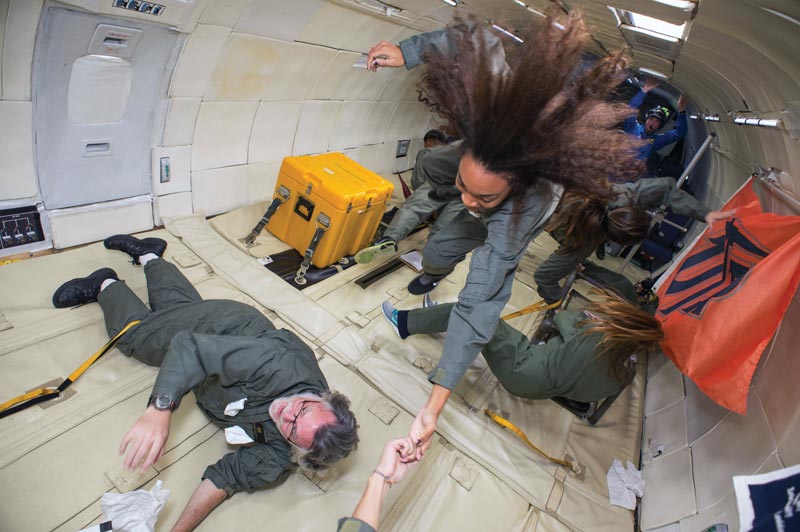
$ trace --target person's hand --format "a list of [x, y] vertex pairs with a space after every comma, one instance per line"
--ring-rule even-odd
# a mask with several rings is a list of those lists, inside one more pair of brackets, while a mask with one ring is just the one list
[[163, 453], [169, 433], [171, 414], [171, 410], [158, 410], [150, 406], [129, 431], [121, 442], [118, 453], [122, 456], [130, 443], [130, 449], [124, 461], [124, 469], [133, 470], [138, 466], [143, 472], [159, 459]]
[[367, 68], [371, 71], [375, 72], [380, 67], [392, 67], [394, 68], [403, 66], [405, 63], [400, 47], [387, 41], [381, 41], [370, 49], [367, 59]]
[[660, 85], [660, 82], [652, 78], [646, 78], [642, 87], [643, 92], [648, 92], [654, 88], [655, 88]]
[[432, 437], [437, 428], [438, 414], [431, 409], [426, 404], [420, 411], [412, 423], [409, 433], [409, 438], [415, 445], [415, 453], [410, 457], [403, 457], [402, 460], [406, 462], [416, 460], [420, 460], [425, 451], [430, 447]]
[[678, 100], [677, 104], [677, 108], [678, 112], [684, 112], [686, 108], [686, 106], [688, 99], [684, 94], [681, 94], [681, 95]]
[[732, 210], [724, 211], [711, 211], [706, 215], [705, 220], [709, 227], [713, 227], [714, 223], [716, 222], [725, 220], [734, 216], [736, 212], [736, 208]]
[[406, 437], [390, 441], [385, 446], [376, 470], [387, 477], [392, 485], [400, 482], [404, 479], [411, 468], [416, 462], [416, 460], [405, 462], [401, 459], [409, 457], [413, 457], [415, 453], [415, 446], [410, 437]]

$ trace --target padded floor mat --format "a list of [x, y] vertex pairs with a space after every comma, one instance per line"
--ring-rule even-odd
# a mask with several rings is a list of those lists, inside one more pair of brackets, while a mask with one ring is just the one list
[[[169, 229], [148, 233], [168, 240], [166, 259], [177, 264], [204, 297], [237, 299], [257, 308], [279, 326], [295, 331], [315, 350], [330, 384], [350, 397], [361, 427], [359, 449], [323, 478], [292, 474], [282, 486], [231, 497], [210, 515], [198, 530], [334, 530], [337, 518], [351, 513], [386, 440], [404, 435], [431, 388], [425, 372], [441, 353], [442, 334], [400, 341], [381, 316], [380, 302], [390, 298], [402, 309], [421, 305], [421, 298], [408, 294], [405, 287], [415, 273], [403, 267], [363, 290], [352, 281], [392, 258], [384, 257], [370, 265], [356, 265], [299, 292], [262, 266], [236, 239], [249, 230], [250, 216], [237, 210], [208, 222], [198, 217], [169, 221]], [[391, 489], [384, 507], [382, 530], [405, 531], [456, 530], [536, 532], [574, 530], [633, 530], [633, 513], [608, 504], [604, 476], [613, 458], [637, 461], [643, 388], [638, 378], [593, 428], [550, 401], [522, 401], [502, 391], [480, 357], [458, 388], [443, 415], [435, 444], [405, 482]], [[157, 371], [113, 350], [74, 384], [76, 395], [45, 408], [35, 407], [0, 421], [0, 530], [40, 530], [75, 531], [101, 519], [99, 501], [102, 494], [150, 487], [159, 479], [173, 493], [159, 520], [159, 530], [168, 530], [196, 486], [204, 467], [229, 450], [221, 431], [207, 420], [189, 397], [176, 412], [165, 455], [142, 476], [123, 471], [116, 447], [143, 410]], [[65, 376], [107, 340], [100, 308], [93, 304], [70, 309], [53, 309], [49, 297], [61, 282], [109, 265], [146, 301], [144, 274], [123, 255], [94, 245], [0, 267], [0, 278], [6, 287], [0, 310], [10, 327], [0, 331], [0, 402], [53, 378]], [[482, 412], [490, 404], [500, 409], [549, 454], [574, 457], [583, 467], [583, 474], [573, 475], [533, 454], [516, 436], [493, 424]], [[550, 245], [536, 241], [519, 271], [507, 312], [518, 310], [538, 300], [528, 271]], [[467, 271], [465, 262], [433, 294], [438, 301], [455, 301]], [[539, 321], [535, 314], [513, 319], [515, 327], [530, 333]], [[403, 242], [399, 252], [424, 245], [424, 231]], [[286, 250], [279, 244], [260, 237], [272, 254]]]

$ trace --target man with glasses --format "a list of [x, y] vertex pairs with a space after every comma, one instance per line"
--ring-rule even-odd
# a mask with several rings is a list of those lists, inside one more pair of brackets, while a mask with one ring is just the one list
[[192, 284], [170, 263], [162, 259], [167, 242], [156, 238], [139, 239], [121, 234], [104, 241], [106, 248], [123, 251], [144, 268], [149, 298], [149, 309], [111, 268], [102, 268], [84, 278], [69, 280], [54, 292], [53, 303], [59, 309], [92, 302], [101, 304], [109, 337], [114, 337], [134, 320], [141, 320], [122, 336], [116, 345], [123, 353], [160, 369], [145, 411], [120, 443], [119, 454], [127, 453], [123, 465], [128, 469], [146, 470], [168, 450], [167, 443], [172, 413], [191, 389], [199, 406], [211, 420], [225, 428], [226, 441], [239, 447], [208, 467], [172, 531], [193, 530], [221, 501], [239, 491], [250, 491], [284, 481], [293, 462], [308, 470], [323, 470], [350, 453], [358, 442], [356, 421], [345, 396], [330, 389], [312, 351], [292, 331], [277, 329], [258, 309], [232, 300], [203, 300]]

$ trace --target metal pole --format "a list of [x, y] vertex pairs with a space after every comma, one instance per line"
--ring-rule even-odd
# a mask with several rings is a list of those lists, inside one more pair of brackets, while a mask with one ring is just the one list
[[687, 181], [689, 175], [707, 150], [716, 134], [717, 133], [711, 132], [700, 147], [676, 183], [677, 188], [681, 188], [683, 184]]

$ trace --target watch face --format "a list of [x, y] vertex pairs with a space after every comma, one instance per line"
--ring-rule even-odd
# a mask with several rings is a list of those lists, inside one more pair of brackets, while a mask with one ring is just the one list
[[154, 405], [156, 409], [163, 410], [167, 410], [172, 408], [173, 403], [170, 397], [166, 395], [159, 395], [154, 398]]

